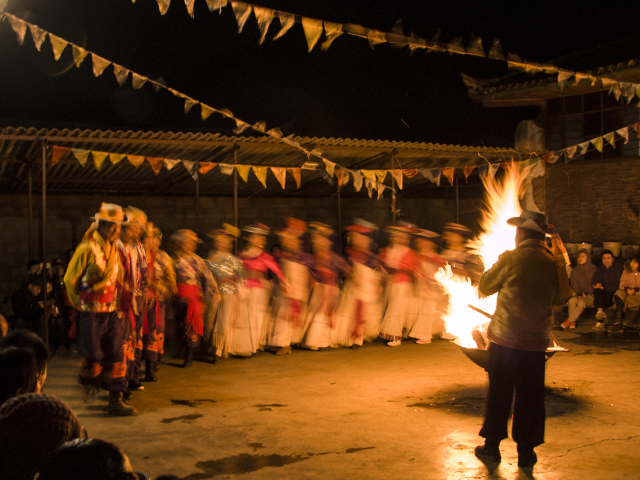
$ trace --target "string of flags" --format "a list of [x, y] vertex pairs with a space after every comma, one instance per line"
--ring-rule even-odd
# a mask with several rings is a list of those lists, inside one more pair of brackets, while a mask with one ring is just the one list
[[635, 131], [640, 139], [640, 122], [635, 123], [616, 130], [575, 145], [559, 150], [547, 153], [541, 158], [548, 164], [556, 164], [564, 154], [566, 162], [574, 161], [588, 152], [591, 146], [592, 146], [601, 153], [605, 145], [608, 144], [615, 148], [616, 136], [624, 140], [624, 144], [629, 143], [629, 136], [631, 131]]
[[[102, 75], [109, 66], [113, 66], [113, 72], [119, 85], [123, 86], [131, 75], [133, 89], [139, 89], [148, 83], [152, 85], [156, 91], [165, 90], [184, 101], [184, 113], [188, 113], [194, 106], [199, 105], [201, 112], [201, 119], [206, 121], [214, 112], [235, 121], [236, 127], [233, 131], [238, 135], [248, 129], [264, 134], [299, 150], [306, 154], [309, 161], [313, 155], [324, 163], [334, 165], [328, 178], [333, 183], [333, 174], [335, 169], [343, 175], [335, 177], [340, 186], [350, 173], [354, 178], [358, 178], [359, 173], [339, 165], [325, 158], [320, 150], [315, 149], [309, 150], [294, 139], [294, 134], [285, 137], [279, 128], [267, 129], [265, 121], [260, 121], [252, 125], [238, 118], [228, 109], [217, 109], [195, 99], [166, 85], [161, 79], [153, 80], [102, 57], [73, 43], [55, 35], [37, 26], [8, 13], [4, 13], [1, 19], [7, 19], [17, 35], [19, 45], [23, 44], [28, 29], [33, 39], [36, 48], [39, 52], [45, 40], [49, 38], [55, 60], [59, 60], [64, 50], [70, 45], [75, 64], [79, 68], [87, 57], [91, 56], [93, 72], [95, 77]], [[394, 196], [396, 192], [395, 187], [389, 187], [376, 180], [368, 180], [367, 187], [378, 191], [378, 198], [382, 197], [383, 192], [388, 188]]]
[[[419, 49], [461, 55], [477, 56], [507, 62], [509, 68], [521, 70], [531, 74], [543, 72], [558, 75], [557, 81], [561, 89], [573, 78], [574, 84], [590, 81], [592, 87], [596, 87], [599, 82], [619, 99], [623, 95], [629, 103], [636, 95], [640, 100], [640, 83], [619, 81], [612, 78], [563, 69], [548, 63], [525, 62], [517, 55], [509, 52], [505, 54], [499, 40], [494, 41], [488, 52], [485, 52], [482, 39], [473, 35], [467, 47], [463, 46], [462, 39], [458, 38], [447, 44], [438, 43], [436, 39], [429, 41], [414, 35], [408, 36], [404, 35], [400, 21], [396, 24], [390, 33], [355, 25], [329, 22], [262, 7], [243, 2], [224, 0], [205, 0], [211, 12], [217, 11], [221, 13], [223, 7], [230, 5], [238, 23], [238, 33], [241, 33], [252, 12], [260, 31], [260, 45], [264, 42], [269, 28], [276, 17], [280, 23], [280, 29], [272, 40], [280, 38], [291, 29], [295, 22], [302, 24], [309, 52], [314, 48], [324, 33], [326, 39], [321, 45], [321, 50], [326, 51], [339, 36], [346, 34], [366, 39], [372, 48], [380, 44], [387, 43], [397, 48], [409, 47], [412, 51]], [[157, 0], [160, 12], [163, 16], [169, 8], [171, 0]], [[194, 17], [195, 0], [184, 0], [187, 11], [192, 18]], [[481, 88], [478, 82], [463, 74], [463, 80], [468, 87]]]
[[[195, 181], [199, 175], [204, 176], [217, 166], [223, 175], [233, 175], [234, 168], [246, 184], [251, 170], [263, 186], [267, 189], [267, 172], [270, 171], [283, 189], [285, 189], [287, 173], [292, 176], [298, 189], [301, 187], [302, 170], [319, 171], [328, 182], [333, 184], [335, 177], [341, 186], [347, 185], [351, 180], [357, 193], [365, 186], [371, 199], [375, 189], [380, 199], [385, 188], [392, 188], [382, 183], [388, 178], [392, 178], [398, 188], [402, 190], [404, 185], [404, 178], [414, 178], [418, 173], [439, 187], [443, 176], [453, 187], [456, 171], [462, 171], [466, 181], [473, 172], [477, 172], [480, 176], [489, 175], [493, 178], [501, 166], [506, 168], [514, 163], [521, 163], [516, 161], [460, 167], [401, 169], [369, 169], [351, 170], [345, 169], [332, 162], [326, 160], [323, 166], [312, 163], [306, 163], [300, 167], [267, 166], [261, 165], [233, 164], [183, 160], [90, 150], [59, 146], [51, 147], [51, 161], [53, 167], [66, 155], [74, 157], [83, 167], [89, 165], [89, 155], [97, 171], [102, 169], [107, 158], [114, 166], [126, 158], [136, 169], [146, 161], [157, 176], [163, 168], [170, 170], [181, 163]], [[538, 163], [538, 159], [523, 161], [529, 164]]]

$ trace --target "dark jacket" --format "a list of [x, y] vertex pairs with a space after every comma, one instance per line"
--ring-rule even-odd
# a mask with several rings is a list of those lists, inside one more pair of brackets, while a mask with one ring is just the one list
[[34, 296], [28, 289], [26, 285], [13, 293], [12, 298], [12, 306], [15, 320], [22, 320], [26, 322], [35, 322], [40, 320], [44, 313], [44, 309], [39, 304], [43, 299], [43, 295]]
[[599, 283], [603, 285], [603, 290], [607, 292], [616, 292], [619, 288], [620, 280], [623, 270], [623, 263], [615, 261], [608, 269], [603, 265], [596, 270], [591, 281], [592, 285], [595, 285]]
[[554, 257], [543, 241], [530, 239], [522, 242], [514, 250], [503, 253], [498, 260], [480, 279], [479, 288], [480, 292], [488, 296], [498, 292], [497, 306], [489, 326], [488, 335], [490, 341], [506, 347], [532, 351], [545, 351], [549, 343], [550, 331], [553, 323], [552, 306], [559, 288], [558, 276]]
[[575, 293], [579, 295], [585, 294], [589, 295], [593, 295], [593, 287], [592, 278], [597, 269], [597, 267], [591, 263], [591, 257], [587, 249], [581, 249], [578, 253], [583, 252], [587, 254], [587, 261], [585, 264], [579, 265], [572, 269], [570, 279], [570, 286]]

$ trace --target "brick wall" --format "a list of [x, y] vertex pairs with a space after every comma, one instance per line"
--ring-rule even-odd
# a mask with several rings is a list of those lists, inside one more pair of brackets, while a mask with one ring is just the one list
[[[101, 200], [126, 206], [133, 205], [145, 211], [149, 217], [163, 232], [165, 236], [180, 228], [195, 229], [195, 202], [194, 198], [156, 197], [110, 197], [100, 198], [92, 196], [49, 196], [47, 207], [47, 260], [62, 256], [67, 249], [75, 247], [90, 224], [89, 218], [98, 211]], [[21, 195], [0, 195], [0, 312], [7, 314], [9, 309], [7, 302], [23, 277], [29, 257], [28, 232], [28, 197]], [[239, 226], [259, 221], [276, 228], [282, 226], [285, 217], [292, 216], [308, 221], [318, 221], [337, 226], [337, 198], [240, 198], [239, 203]], [[455, 200], [431, 199], [399, 199], [397, 206], [407, 220], [415, 222], [422, 228], [439, 231], [444, 223], [455, 221]], [[391, 223], [390, 198], [378, 200], [366, 198], [342, 198], [342, 211], [343, 225], [347, 225], [357, 216], [382, 226]], [[201, 236], [225, 222], [233, 223], [233, 199], [224, 197], [200, 198], [199, 232]], [[40, 258], [40, 196], [34, 195], [33, 251], [36, 258]], [[200, 254], [205, 256], [210, 245], [201, 246]], [[275, 242], [275, 235], [270, 240]]]
[[540, 177], [534, 180], [534, 198], [541, 209], [545, 208], [550, 222], [554, 224], [564, 241], [570, 243], [588, 242], [600, 247], [603, 241], [618, 241], [627, 244], [640, 244], [640, 219], [632, 220], [633, 208], [640, 210], [640, 158], [632, 157], [603, 162], [590, 162], [578, 161], [548, 168], [546, 175], [546, 188], [544, 178]]

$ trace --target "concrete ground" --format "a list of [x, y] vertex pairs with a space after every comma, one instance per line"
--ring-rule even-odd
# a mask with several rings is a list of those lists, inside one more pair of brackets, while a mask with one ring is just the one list
[[129, 455], [133, 468], [153, 476], [170, 473], [184, 479], [237, 478], [256, 479], [276, 478], [523, 479], [617, 479], [640, 478], [640, 338], [636, 333], [612, 336], [592, 332], [593, 318], [573, 332], [555, 332], [561, 345], [572, 351], [557, 354], [547, 362], [547, 416], [545, 444], [537, 448], [539, 460], [532, 473], [518, 470], [515, 444], [509, 439], [501, 444], [503, 462], [491, 473], [472, 453], [478, 443], [487, 378], [485, 372], [470, 361], [455, 344], [438, 340], [427, 346], [407, 342], [393, 349], [379, 342], [356, 350], [344, 349], [316, 352], [298, 350], [284, 358], [263, 352], [249, 359], [221, 359], [216, 365], [198, 362], [189, 370], [179, 368], [180, 360], [167, 357], [159, 373], [159, 383], [146, 384], [145, 392], [136, 392], [131, 402], [140, 412], [136, 417], [111, 418], [102, 411], [107, 396], [101, 396], [94, 405], [85, 405], [77, 381], [79, 358], [73, 353], [52, 359], [46, 391], [61, 396], [72, 406], [91, 436], [115, 442]]

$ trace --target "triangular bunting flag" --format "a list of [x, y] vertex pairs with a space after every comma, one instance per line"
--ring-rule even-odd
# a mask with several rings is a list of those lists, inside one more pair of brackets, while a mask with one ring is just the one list
[[489, 52], [489, 53], [488, 57], [492, 59], [499, 60], [505, 60], [504, 53], [500, 44], [500, 40], [495, 40]]
[[285, 189], [286, 175], [286, 168], [282, 167], [271, 167], [271, 171], [278, 181], [283, 189]]
[[363, 183], [364, 178], [362, 174], [356, 171], [351, 171], [351, 173], [353, 177], [353, 182], [355, 191], [358, 192], [361, 190]]
[[198, 104], [198, 102], [189, 97], [185, 97], [184, 112], [186, 114], [189, 112], [194, 105]]
[[442, 170], [441, 168], [437, 168], [433, 169], [430, 169], [430, 176], [431, 176], [430, 180], [438, 186], [440, 186], [440, 182]]
[[264, 8], [256, 6], [254, 8], [254, 14], [256, 18], [261, 35], [259, 42], [260, 45], [264, 42], [267, 32], [272, 21], [274, 16], [274, 11]]
[[465, 181], [468, 182], [468, 177], [473, 171], [476, 167], [477, 166], [467, 166], [463, 168], [464, 175], [465, 177]]
[[207, 119], [216, 110], [206, 105], [201, 103], [200, 105], [201, 107], [201, 117], [203, 121]]
[[411, 178], [415, 177], [418, 173], [418, 170], [416, 169], [405, 169], [404, 168], [403, 173], [407, 178]]
[[486, 165], [481, 165], [477, 167], [479, 176], [481, 177], [486, 174], [488, 170], [488, 166]]
[[597, 137], [589, 141], [591, 142], [591, 143], [598, 151], [602, 152], [603, 148], [603, 137]]
[[281, 37], [294, 25], [295, 21], [295, 16], [287, 13], [279, 12], [277, 14], [280, 21], [281, 26], [281, 30], [274, 36], [273, 41]]
[[399, 170], [395, 169], [390, 171], [391, 175], [399, 189], [402, 190], [403, 188], [403, 175], [402, 170]]
[[323, 31], [323, 24], [321, 20], [317, 20], [303, 17], [302, 20], [302, 24], [307, 42], [308, 46], [308, 51], [311, 52], [314, 47], [319, 39]]
[[114, 165], [115, 165], [124, 159], [126, 155], [124, 154], [110, 153], [109, 156], [110, 162]]
[[194, 6], [195, 0], [184, 0], [187, 11], [189, 15], [193, 18], [194, 18]]
[[214, 168], [217, 164], [218, 163], [210, 162], [200, 162], [199, 165], [199, 172], [201, 175], [205, 175]]
[[97, 77], [101, 75], [104, 71], [110, 64], [109, 61], [97, 55], [92, 53], [93, 69], [94, 76]]
[[376, 181], [375, 172], [374, 170], [360, 170], [361, 174], [367, 179], [373, 182], [375, 182]]
[[219, 113], [228, 118], [234, 118], [233, 112], [232, 112], [228, 109], [224, 108], [226, 109], [218, 110], [218, 114]]
[[95, 168], [99, 171], [102, 167], [106, 159], [109, 154], [106, 152], [92, 151], [92, 156]]
[[69, 149], [70, 148], [66, 147], [53, 146], [52, 151], [52, 166], [54, 166], [58, 163], [61, 158]]
[[269, 130], [265, 133], [272, 137], [279, 139], [283, 138], [283, 134], [280, 129], [276, 127]]
[[454, 182], [453, 181], [454, 177], [455, 169], [454, 167], [444, 167], [446, 168], [442, 168], [442, 174], [447, 178], [451, 185], [452, 187]]
[[161, 157], [146, 157], [147, 162], [150, 164], [156, 176], [157, 175], [158, 175], [164, 163], [164, 159]]
[[238, 24], [238, 29], [239, 27], [238, 33], [241, 32], [247, 20], [251, 14], [252, 6], [245, 3], [239, 2], [231, 2], [232, 8]]
[[616, 130], [616, 133], [620, 136], [625, 139], [625, 142], [623, 143], [627, 144], [629, 140], [629, 131], [628, 127], [626, 127]]
[[67, 41], [63, 39], [52, 34], [49, 34], [49, 38], [51, 43], [54, 55], [54, 58], [57, 62], [61, 56], [68, 43]]
[[369, 30], [367, 33], [367, 38], [372, 49], [377, 45], [384, 43], [387, 41], [385, 33], [378, 31], [373, 30]]
[[344, 169], [340, 168], [336, 173], [336, 177], [338, 182], [338, 185], [342, 187], [348, 183], [350, 177], [348, 169]]
[[322, 43], [321, 48], [323, 51], [327, 51], [335, 39], [339, 37], [343, 33], [342, 24], [328, 22], [324, 21], [324, 28], [326, 40]]
[[72, 148], [71, 150], [73, 154], [79, 162], [83, 167], [85, 166], [87, 162], [88, 156], [90, 152], [89, 150], [77, 149]]
[[588, 141], [587, 141], [580, 144], [578, 144], [578, 148], [580, 148], [580, 155], [585, 155], [587, 152], [590, 142]]
[[467, 49], [467, 53], [476, 56], [485, 57], [486, 55], [482, 44], [482, 40], [480, 37], [476, 37], [472, 34], [470, 43]]
[[321, 170], [320, 172], [324, 180], [331, 185], [335, 184], [334, 183], [334, 180], [332, 176], [331, 176], [325, 171]]
[[615, 145], [614, 132], [612, 132], [605, 134], [603, 137], [603, 139], [607, 141], [611, 146], [615, 148]]
[[386, 185], [378, 184], [378, 193], [377, 197], [378, 201], [383, 195], [383, 193], [386, 187], [384, 186]]
[[29, 24], [29, 28], [37, 50], [40, 51], [43, 43], [47, 35], [47, 32], [32, 24]]
[[170, 5], [171, 0], [157, 0], [159, 9], [161, 15], [165, 15]]
[[382, 183], [383, 183], [386, 177], [388, 171], [386, 170], [375, 170], [375, 173], [377, 182]]
[[233, 174], [234, 169], [234, 165], [222, 163], [219, 163], [219, 167], [222, 174], [229, 175]]
[[88, 54], [89, 52], [86, 50], [82, 48], [75, 45], [72, 45], [72, 52], [74, 60], [76, 67], [78, 67], [78, 69]]
[[144, 76], [132, 72], [132, 85], [134, 89], [140, 89], [148, 80], [148, 78]]
[[130, 71], [124, 67], [116, 64], [113, 64], [113, 71], [118, 83], [122, 86], [126, 81], [128, 77]]
[[180, 160], [173, 159], [169, 159], [165, 158], [163, 162], [166, 169], [169, 171], [176, 165], [181, 162], [180, 161]]
[[21, 45], [23, 45], [26, 32], [27, 28], [27, 23], [23, 20], [19, 18], [7, 13], [6, 16], [10, 23], [13, 29], [17, 35], [18, 43]]
[[221, 12], [223, 7], [227, 5], [228, 1], [226, 0], [206, 0], [207, 2], [208, 7], [211, 12], [218, 10], [220, 14]]
[[553, 156], [553, 152], [551, 153], [549, 153], [543, 156], [542, 158], [547, 164], [552, 162]]
[[162, 77], [158, 77], [158, 78], [152, 81], [153, 87], [155, 92], [158, 93], [161, 89], [166, 88], [166, 84], [163, 79]]
[[185, 168], [187, 170], [194, 180], [197, 180], [198, 176], [198, 163], [194, 161], [181, 160], [181, 162]]
[[324, 159], [323, 160], [323, 161], [326, 167], [327, 172], [331, 178], [334, 174], [334, 171], [336, 164], [328, 160]]
[[498, 163], [489, 165], [489, 172], [490, 178], [494, 179], [497, 172], [500, 167], [500, 164], [496, 164]]
[[571, 158], [576, 154], [578, 146], [576, 145], [575, 145], [565, 149], [566, 155], [567, 158]]
[[245, 183], [248, 182], [248, 178], [251, 167], [250, 165], [236, 165], [236, 169], [238, 172], [239, 176], [243, 179]]
[[267, 172], [267, 167], [261, 167], [253, 166], [252, 168], [254, 173], [265, 189], [266, 188], [267, 188], [266, 180]]
[[256, 130], [261, 132], [265, 132], [266, 130], [266, 124], [264, 120], [257, 122], [251, 127]]
[[558, 83], [561, 89], [561, 91], [564, 87], [564, 86], [573, 75], [573, 72], [561, 71], [558, 74]]
[[294, 179], [296, 183], [297, 189], [300, 189], [301, 185], [301, 169], [299, 168], [287, 168], [287, 172], [291, 174]]
[[237, 119], [235, 119], [236, 124], [236, 128], [232, 131], [237, 135], [241, 134], [244, 130], [250, 127], [251, 126], [247, 123], [241, 120]]
[[132, 155], [126, 154], [127, 158], [132, 165], [136, 168], [137, 168], [143, 163], [145, 158], [144, 156]]

